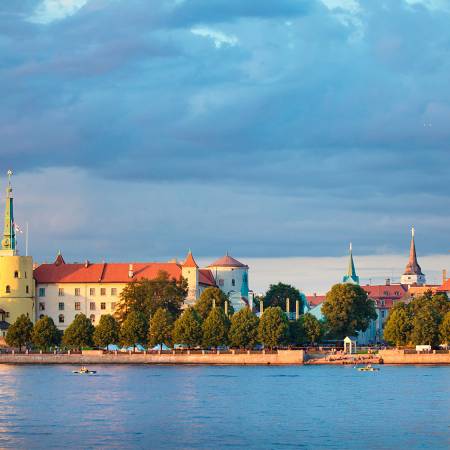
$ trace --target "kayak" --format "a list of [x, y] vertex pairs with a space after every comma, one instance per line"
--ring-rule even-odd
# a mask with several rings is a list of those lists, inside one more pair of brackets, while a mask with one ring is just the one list
[[361, 367], [356, 370], [361, 371], [366, 371], [370, 372], [377, 371], [381, 370], [379, 368], [369, 367]]

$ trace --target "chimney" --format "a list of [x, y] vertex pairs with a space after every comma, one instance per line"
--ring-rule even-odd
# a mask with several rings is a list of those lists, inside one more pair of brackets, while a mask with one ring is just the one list
[[90, 264], [89, 260], [86, 259], [85, 261], [85, 265], [84, 263], [85, 268], [88, 268]]
[[387, 286], [388, 286], [392, 283], [391, 282], [390, 278], [386, 278], [386, 283], [385, 281], [386, 285]]
[[129, 269], [128, 274], [129, 278], [133, 278], [134, 277], [133, 264], [129, 264]]
[[448, 270], [444, 269], [442, 271], [442, 284], [444, 284], [447, 280], [447, 271]]

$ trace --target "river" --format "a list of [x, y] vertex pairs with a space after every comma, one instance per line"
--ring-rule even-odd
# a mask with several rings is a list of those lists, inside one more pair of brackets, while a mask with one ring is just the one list
[[347, 366], [236, 367], [232, 366], [92, 366], [98, 373], [93, 376], [73, 375], [73, 366], [22, 366], [0, 365], [0, 447], [17, 449], [44, 448], [153, 448], [219, 449], [223, 448], [274, 449], [306, 448], [367, 449], [448, 449], [450, 441], [450, 367], [428, 366], [381, 366], [380, 372], [364, 373]]

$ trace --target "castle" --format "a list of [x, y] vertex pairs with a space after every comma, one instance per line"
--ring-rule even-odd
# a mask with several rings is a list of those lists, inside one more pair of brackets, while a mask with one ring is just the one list
[[92, 263], [87, 260], [83, 263], [67, 263], [60, 252], [52, 264], [33, 264], [32, 256], [20, 256], [17, 251], [16, 232], [16, 225], [14, 221], [13, 194], [11, 183], [11, 174], [9, 170], [6, 199], [4, 233], [0, 255], [0, 336], [5, 336], [7, 328], [22, 314], [26, 314], [33, 322], [46, 315], [52, 318], [58, 328], [64, 330], [73, 320], [76, 314], [83, 313], [96, 325], [102, 315], [113, 313], [122, 289], [130, 282], [145, 278], [153, 279], [162, 271], [177, 280], [184, 276], [188, 284], [188, 294], [184, 305], [192, 305], [207, 287], [218, 287], [228, 296], [234, 309], [238, 310], [249, 303], [252, 294], [249, 290], [248, 277], [249, 267], [227, 254], [205, 267], [200, 269], [190, 250], [184, 262], [173, 260], [168, 262]]

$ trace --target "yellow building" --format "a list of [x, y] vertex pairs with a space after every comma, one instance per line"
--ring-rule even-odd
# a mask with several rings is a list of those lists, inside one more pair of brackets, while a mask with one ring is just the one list
[[13, 191], [11, 185], [11, 178], [12, 172], [9, 170], [8, 175], [9, 179], [6, 191], [6, 200], [4, 222], [4, 229], [3, 238], [1, 242], [0, 259], [0, 337], [5, 337], [7, 328], [22, 314], [26, 314], [34, 323], [35, 315], [35, 299], [33, 271], [33, 261], [31, 256], [22, 256], [18, 255], [17, 250], [16, 233], [14, 220], [13, 197]]

